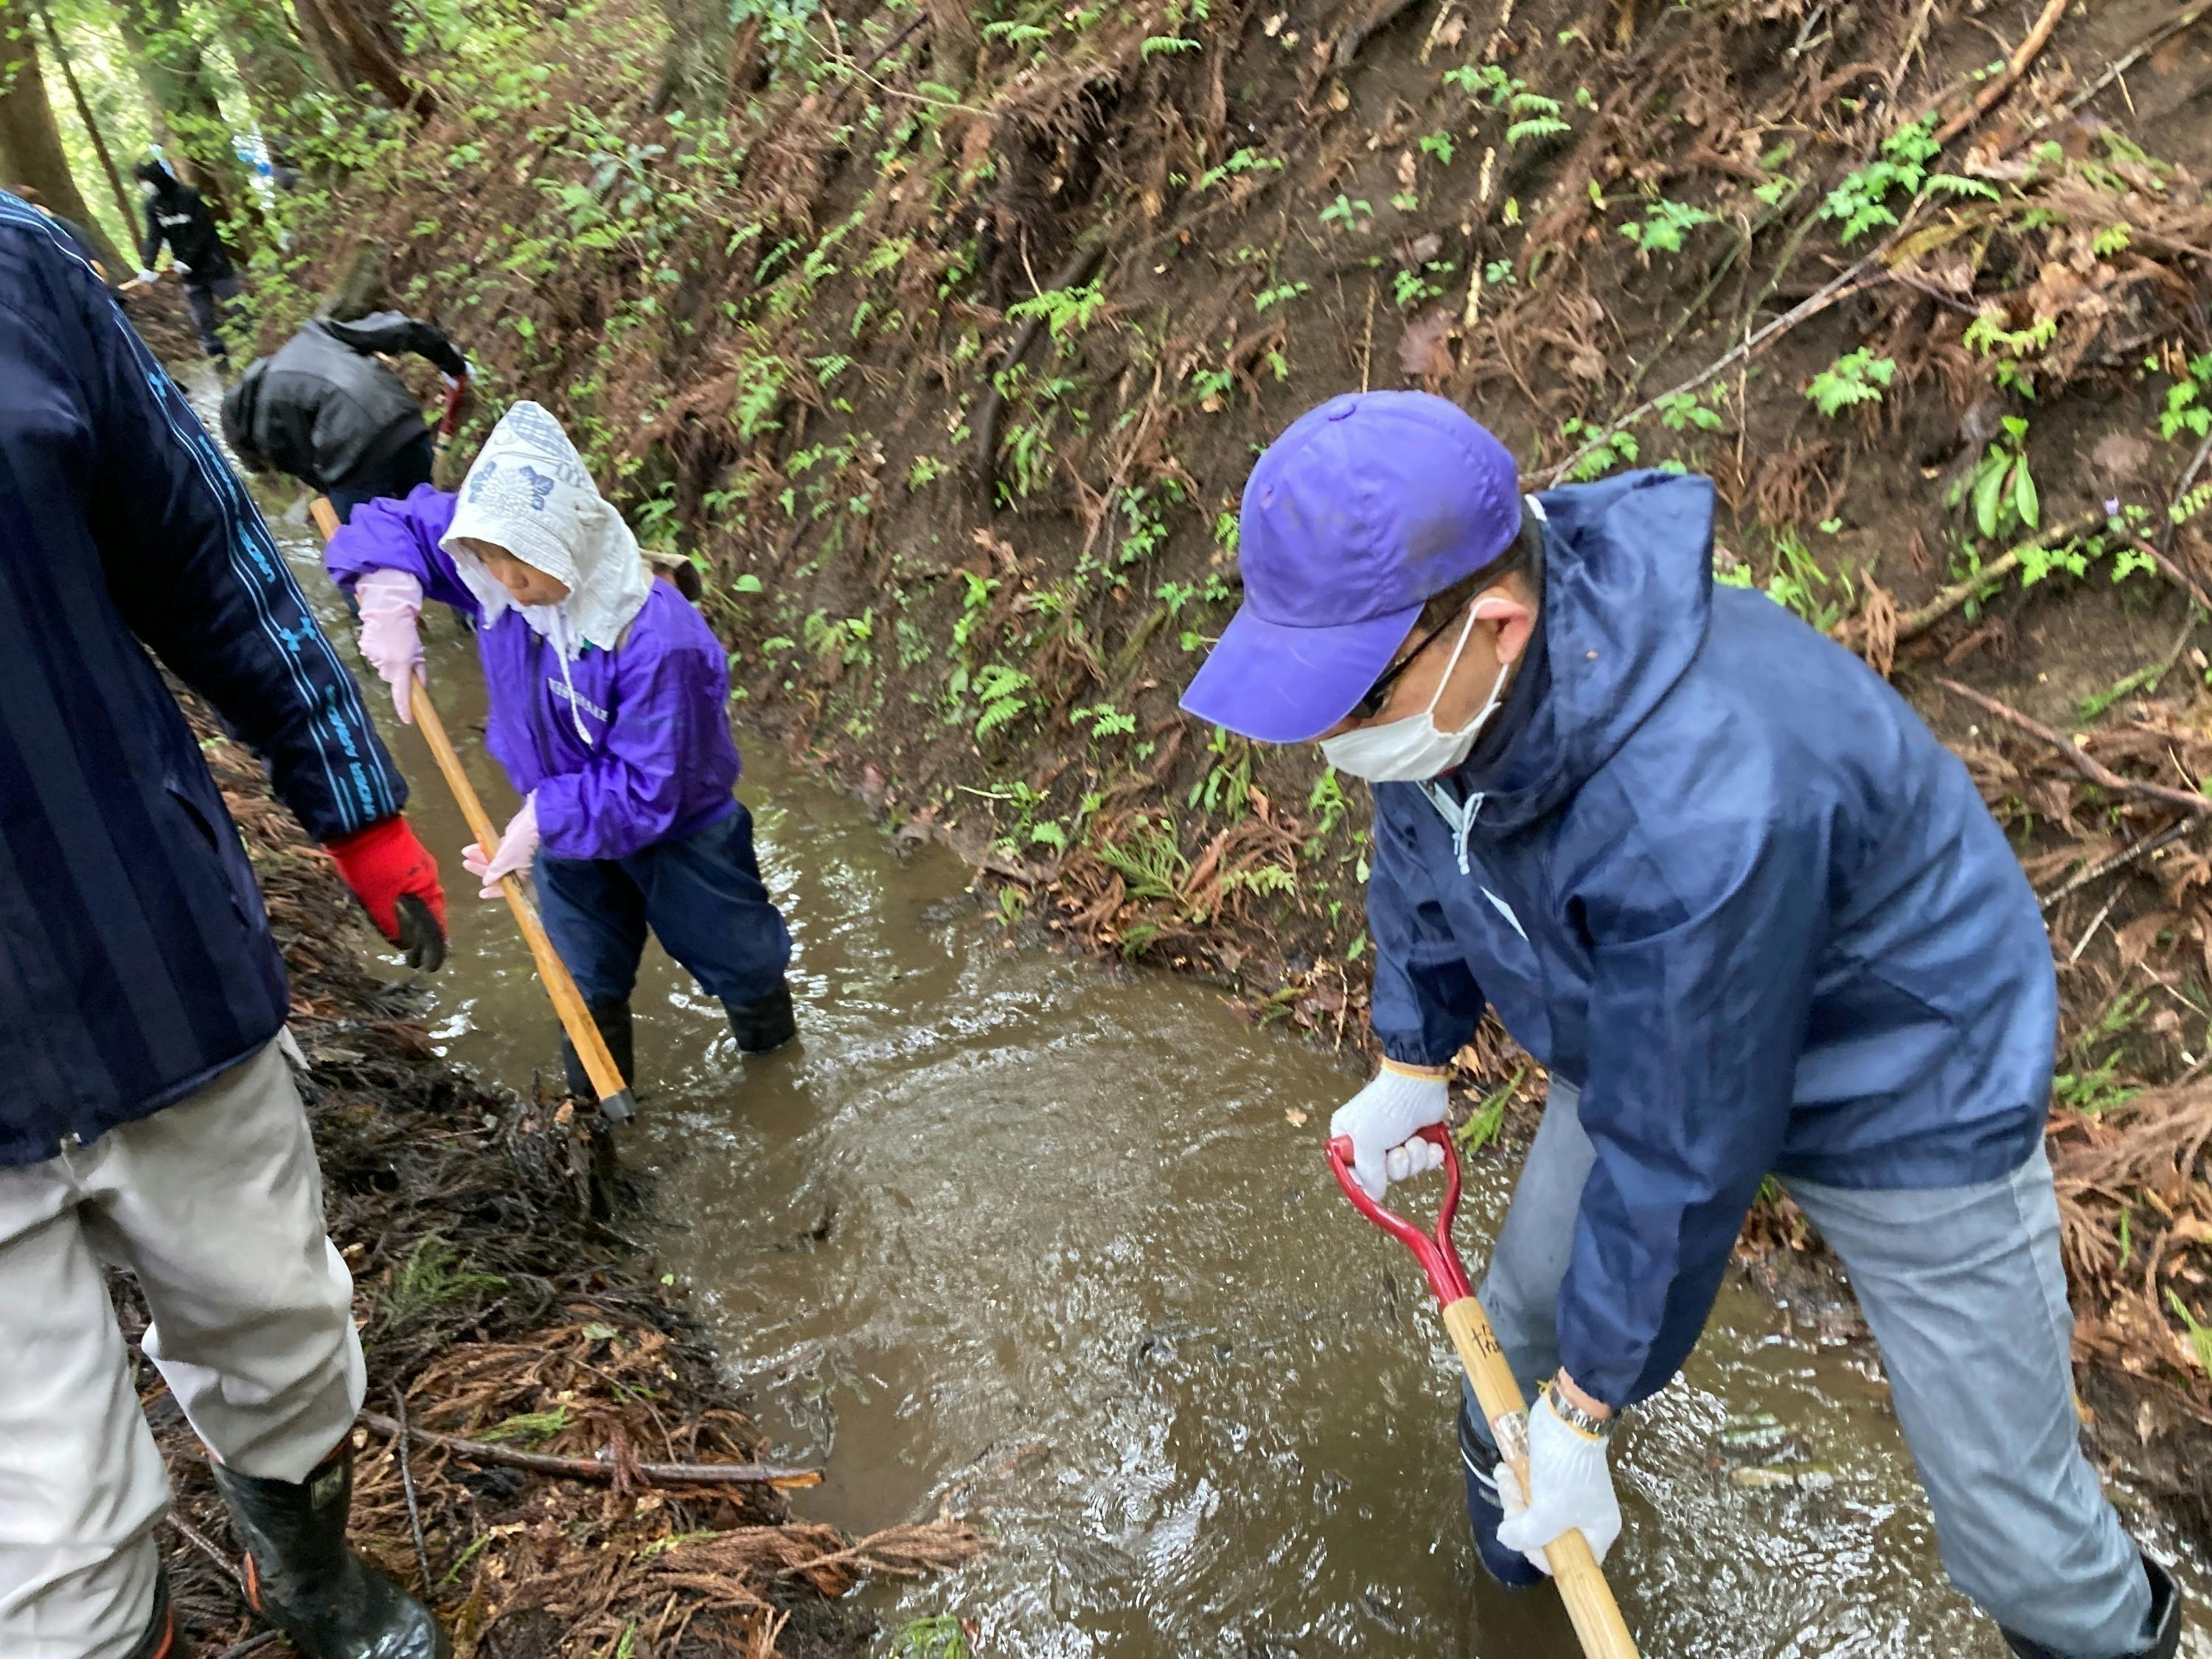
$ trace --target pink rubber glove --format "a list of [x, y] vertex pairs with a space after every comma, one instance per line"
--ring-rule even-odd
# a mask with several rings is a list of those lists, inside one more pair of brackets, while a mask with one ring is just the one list
[[417, 626], [423, 594], [419, 581], [412, 575], [399, 570], [379, 569], [364, 574], [356, 584], [355, 595], [361, 616], [360, 648], [363, 655], [391, 690], [396, 714], [403, 724], [411, 724], [412, 677], [423, 669], [424, 658]]
[[500, 883], [506, 875], [527, 873], [540, 842], [533, 792], [514, 817], [501, 836], [498, 848], [488, 855], [481, 846], [472, 842], [464, 854], [464, 867], [483, 881], [480, 896], [490, 900], [502, 896]]

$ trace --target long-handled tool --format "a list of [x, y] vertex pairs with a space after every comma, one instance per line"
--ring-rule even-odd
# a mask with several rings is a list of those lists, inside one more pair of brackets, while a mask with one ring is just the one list
[[[1431, 1235], [1370, 1198], [1352, 1173], [1352, 1145], [1346, 1136], [1333, 1139], [1327, 1148], [1330, 1167], [1339, 1184], [1360, 1213], [1403, 1243], [1418, 1260], [1443, 1310], [1443, 1319], [1499, 1449], [1525, 1492], [1528, 1490], [1528, 1454], [1523, 1398], [1484, 1311], [1475, 1297], [1450, 1236], [1462, 1188], [1460, 1167], [1448, 1128], [1434, 1124], [1419, 1133], [1443, 1149], [1447, 1189]], [[1584, 1653], [1591, 1659], [1638, 1659], [1638, 1652], [1597, 1561], [1581, 1532], [1570, 1530], [1545, 1548], [1545, 1555]]]
[[[520, 874], [503, 876], [501, 888], [535, 961], [541, 980], [568, 1037], [580, 1056], [598, 1096], [600, 1113], [610, 1123], [619, 1123], [635, 1115], [635, 1103], [578, 988], [553, 945]], [[497, 850], [498, 834], [463, 769], [459, 758], [430, 699], [421, 675], [412, 680], [412, 715], [480, 846], [490, 853]], [[326, 542], [340, 528], [336, 512], [327, 499], [318, 496], [310, 507], [315, 524]]]

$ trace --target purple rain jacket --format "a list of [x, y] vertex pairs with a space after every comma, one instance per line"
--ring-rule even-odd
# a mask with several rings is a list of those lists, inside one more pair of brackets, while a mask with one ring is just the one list
[[[659, 580], [614, 653], [586, 647], [563, 676], [556, 649], [511, 611], [477, 635], [490, 702], [486, 744], [520, 793], [535, 794], [542, 851], [568, 860], [615, 860], [707, 829], [732, 812], [740, 762], [725, 712], [728, 686], [726, 654], [706, 623], [669, 583]], [[456, 496], [423, 484], [402, 501], [376, 500], [361, 506], [325, 550], [325, 568], [348, 592], [362, 575], [380, 568], [403, 571], [418, 580], [425, 593], [477, 620], [480, 609], [440, 543], [454, 515]]]

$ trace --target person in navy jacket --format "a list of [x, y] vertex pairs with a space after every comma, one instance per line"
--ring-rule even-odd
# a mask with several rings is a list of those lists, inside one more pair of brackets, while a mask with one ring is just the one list
[[108, 1263], [136, 1273], [151, 1317], [142, 1346], [202, 1440], [242, 1546], [250, 1599], [307, 1659], [431, 1659], [450, 1650], [426, 1610], [345, 1547], [352, 1428], [365, 1383], [348, 1268], [325, 1236], [315, 1152], [286, 1055], [287, 980], [243, 847], [162, 669], [202, 696], [237, 738], [267, 762], [277, 796], [327, 850], [380, 928], [425, 968], [442, 957], [444, 898], [435, 865], [401, 816], [406, 793], [352, 680], [313, 620], [266, 526], [179, 391], [121, 316], [82, 253], [33, 208], [0, 192], [0, 1651], [12, 1659], [165, 1659], [179, 1653], [153, 1534], [169, 1496], [161, 1459], [141, 1412], [105, 1282]]
[[1190, 713], [1266, 743], [1317, 741], [1331, 764], [1375, 786], [1369, 913], [1381, 1072], [1331, 1120], [1370, 1194], [1442, 1159], [1415, 1132], [1445, 1118], [1445, 1068], [1488, 1008], [1550, 1074], [1549, 1101], [1479, 1294], [1532, 1407], [1529, 1492], [1500, 1467], [1491, 1430], [1462, 1403], [1469, 1516], [1484, 1565], [1509, 1584], [1536, 1583], [1546, 1543], [1578, 1528], [1601, 1557], [1622, 1527], [1606, 1454], [1619, 1416], [1674, 1377], [1702, 1331], [1746, 1212], [1767, 1175], [1778, 1176], [1842, 1259], [1883, 1354], [1898, 1413], [1933, 1505], [1945, 1566], [2023, 1656], [2172, 1655], [2180, 1624], [2174, 1583], [2129, 1541], [2078, 1445], [2056, 1196], [2042, 1142], [2057, 1030], [2055, 972], [2033, 893], [1963, 765], [1877, 675], [1760, 593], [1714, 586], [1710, 481], [1648, 471], [1524, 498], [1510, 454], [1462, 410], [1424, 393], [1339, 397], [1297, 421], [1256, 463], [1242, 503], [1243, 605], [1184, 696]]

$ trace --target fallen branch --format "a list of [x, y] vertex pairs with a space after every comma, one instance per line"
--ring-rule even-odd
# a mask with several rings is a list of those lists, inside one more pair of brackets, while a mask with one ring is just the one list
[[1972, 576], [1940, 590], [1929, 602], [1899, 617], [1896, 639], [1900, 642], [1915, 637], [1971, 600], [1988, 596], [2019, 568], [2027, 556], [2089, 532], [2106, 523], [2106, 513], [2099, 507], [1998, 556]]
[[1949, 679], [1937, 679], [1938, 686], [2059, 752], [2087, 781], [2115, 793], [2132, 794], [2152, 799], [2194, 817], [2212, 816], [2212, 799], [2154, 782], [2128, 778], [2110, 770], [2071, 739], [2002, 702]]
[[423, 1595], [434, 1595], [435, 1583], [431, 1572], [418, 1500], [407, 1448], [409, 1437], [404, 1392], [395, 1382], [391, 1390], [399, 1433], [393, 1437], [407, 1512], [420, 1571]]
[[2039, 908], [2047, 913], [2065, 898], [2107, 875], [2124, 868], [2184, 836], [2197, 827], [2191, 819], [2182, 818], [2076, 873], [2039, 901]]
[[594, 1481], [612, 1481], [620, 1471], [651, 1486], [763, 1485], [782, 1490], [818, 1486], [823, 1477], [819, 1469], [763, 1464], [639, 1463], [622, 1466], [610, 1458], [575, 1458], [531, 1452], [408, 1425], [377, 1412], [363, 1410], [359, 1419], [369, 1428], [394, 1439], [403, 1436], [479, 1463], [490, 1463], [557, 1477]]
[[1968, 107], [1942, 125], [1935, 136], [1938, 148], [1947, 145], [2011, 92], [2050, 40], [2069, 0], [2048, 0], [2043, 12], [2002, 72], [1986, 83]]
[[1628, 428], [1632, 427], [1671, 398], [1698, 390], [1741, 360], [1755, 354], [1770, 341], [1828, 308], [1833, 302], [1865, 284], [1880, 253], [1863, 258], [1789, 312], [1770, 322], [1697, 374], [1636, 407], [1595, 434], [1548, 471], [1545, 484], [1555, 486], [1575, 464]]
[[[2124, 73], [2169, 39], [2199, 22], [2212, 9], [2212, 5], [2200, 3], [2177, 15], [2139, 41], [2136, 46], [2114, 61], [2097, 79], [2069, 99], [2064, 107], [2069, 114], [2079, 111], [2120, 79]], [[2039, 120], [2031, 131], [2039, 131], [2050, 122], [2047, 116]]]

